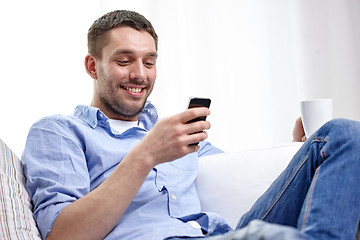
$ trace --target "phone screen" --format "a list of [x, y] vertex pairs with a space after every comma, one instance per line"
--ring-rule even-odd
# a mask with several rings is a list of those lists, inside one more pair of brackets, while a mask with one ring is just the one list
[[211, 99], [207, 98], [191, 98], [189, 102], [189, 104], [188, 108], [201, 107], [205, 107], [209, 108], [211, 103]]

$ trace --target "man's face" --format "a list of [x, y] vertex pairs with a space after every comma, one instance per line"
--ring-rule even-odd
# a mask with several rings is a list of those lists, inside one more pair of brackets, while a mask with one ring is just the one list
[[94, 97], [92, 105], [101, 109], [109, 118], [132, 121], [136, 120], [153, 88], [156, 77], [156, 62], [157, 54], [154, 40], [148, 32], [144, 31], [139, 31], [130, 27], [122, 26], [109, 31], [107, 43], [103, 48], [101, 58], [95, 60], [96, 77], [95, 82]]

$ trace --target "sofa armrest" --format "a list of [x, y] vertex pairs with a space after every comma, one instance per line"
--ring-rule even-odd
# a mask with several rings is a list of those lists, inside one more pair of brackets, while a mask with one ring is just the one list
[[224, 153], [203, 157], [199, 159], [199, 175], [196, 181], [196, 185], [203, 211], [208, 212], [214, 212], [219, 214], [226, 219], [230, 226], [235, 227], [242, 214], [249, 210], [258, 197], [265, 191], [285, 167], [301, 146], [303, 143], [290, 143], [288, 144], [264, 148], [244, 150], [238, 152], [228, 153]]

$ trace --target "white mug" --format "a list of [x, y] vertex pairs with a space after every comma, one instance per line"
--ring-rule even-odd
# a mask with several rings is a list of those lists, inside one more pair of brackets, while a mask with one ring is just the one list
[[305, 132], [306, 137], [308, 138], [323, 125], [328, 121], [333, 119], [333, 99], [314, 99], [310, 100], [301, 101], [300, 105], [302, 122]]

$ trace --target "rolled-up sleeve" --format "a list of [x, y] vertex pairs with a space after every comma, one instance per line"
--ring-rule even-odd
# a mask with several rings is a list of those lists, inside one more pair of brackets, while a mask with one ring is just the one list
[[200, 157], [210, 155], [221, 153], [223, 153], [224, 152], [220, 149], [213, 146], [210, 142], [204, 141], [200, 143], [200, 147], [201, 147], [198, 153], [198, 157]]
[[65, 122], [58, 121], [57, 119], [47, 118], [35, 123], [30, 130], [22, 158], [24, 165], [24, 170], [27, 180], [26, 184], [33, 203], [34, 217], [37, 223], [43, 239], [48, 235], [58, 214], [69, 204], [87, 194], [90, 188], [90, 182], [84, 150], [84, 148], [75, 132], [71, 130], [71, 126], [67, 126]]

